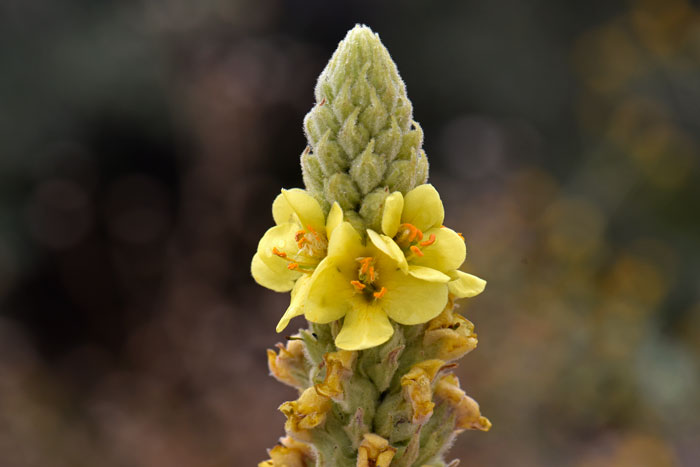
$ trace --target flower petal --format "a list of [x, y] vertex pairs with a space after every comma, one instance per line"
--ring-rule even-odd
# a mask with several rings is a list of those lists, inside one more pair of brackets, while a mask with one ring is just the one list
[[295, 256], [298, 252], [298, 246], [294, 238], [295, 232], [299, 230], [298, 224], [290, 223], [283, 223], [268, 229], [259, 242], [257, 251], [263, 261], [271, 268], [276, 271], [282, 272], [283, 269], [286, 269], [289, 262], [273, 253], [274, 249], [289, 256]]
[[387, 341], [393, 335], [394, 331], [393, 327], [386, 314], [381, 308], [370, 302], [366, 302], [364, 298], [358, 297], [354, 302], [354, 306], [348, 312], [345, 317], [342, 328], [335, 340], [336, 347], [346, 350], [361, 350], [377, 346]]
[[430, 229], [424, 233], [425, 238], [435, 234], [435, 243], [421, 248], [423, 256], [415, 255], [409, 260], [410, 264], [424, 266], [446, 272], [459, 268], [466, 258], [466, 247], [463, 239], [455, 232], [448, 227]]
[[401, 221], [403, 223], [410, 223], [424, 232], [431, 228], [441, 226], [444, 220], [444, 208], [437, 190], [430, 184], [425, 184], [417, 187], [406, 194], [404, 198], [404, 206]]
[[311, 277], [311, 282], [304, 307], [304, 314], [309, 321], [322, 324], [334, 321], [344, 316], [350, 309], [350, 301], [353, 297], [355, 292], [350, 282], [356, 274], [356, 269], [349, 269], [347, 261], [338, 261], [328, 256], [317, 267]]
[[404, 199], [401, 192], [394, 192], [387, 197], [384, 202], [384, 208], [381, 225], [383, 233], [392, 239], [397, 233], [401, 220], [402, 213], [404, 206]]
[[430, 282], [443, 283], [441, 284], [447, 283], [451, 280], [450, 276], [439, 271], [428, 267], [411, 265], [408, 271], [410, 275], [418, 279]]
[[286, 223], [300, 224], [300, 222], [294, 211], [289, 203], [283, 193], [279, 193], [273, 202], [272, 207], [272, 212], [273, 218], [276, 224], [279, 225]]
[[[321, 207], [318, 202], [304, 190], [295, 188], [290, 190], [282, 190], [282, 193], [290, 207], [298, 217], [303, 229], [309, 226], [318, 231], [322, 231], [325, 227], [325, 218]], [[273, 205], [273, 216], [274, 214], [274, 203]]]
[[338, 203], [334, 202], [329, 212], [326, 222], [326, 234], [327, 238], [330, 238], [333, 231], [338, 226], [343, 222], [343, 213], [342, 209]]
[[276, 330], [278, 333], [285, 329], [292, 318], [304, 314], [304, 305], [306, 301], [312, 280], [310, 275], [304, 274], [295, 283], [291, 293], [291, 301], [289, 306], [277, 325]]
[[389, 237], [385, 235], [380, 235], [368, 228], [367, 232], [369, 239], [374, 246], [396, 262], [401, 269], [405, 272], [408, 272], [408, 265], [404, 253], [396, 243]]
[[333, 234], [329, 241], [328, 251], [327, 255], [334, 257], [344, 257], [354, 262], [356, 257], [361, 256], [361, 252], [366, 248], [362, 245], [362, 240], [359, 234], [352, 226], [349, 222], [343, 222], [333, 230]]
[[251, 273], [256, 282], [261, 285], [277, 292], [286, 292], [292, 289], [297, 278], [300, 273], [292, 271], [288, 271], [289, 274], [280, 274], [272, 269], [263, 261], [258, 253], [256, 253], [253, 258], [251, 265]]
[[450, 293], [459, 298], [466, 298], [475, 296], [481, 293], [484, 289], [486, 285], [486, 281], [473, 275], [457, 270], [450, 273], [454, 280], [448, 283], [449, 291]]
[[405, 325], [412, 325], [427, 322], [440, 314], [446, 305], [448, 297], [448, 289], [446, 284], [426, 281], [405, 274], [389, 271], [383, 271], [382, 285], [386, 287], [387, 291], [384, 297], [378, 303], [391, 319]]

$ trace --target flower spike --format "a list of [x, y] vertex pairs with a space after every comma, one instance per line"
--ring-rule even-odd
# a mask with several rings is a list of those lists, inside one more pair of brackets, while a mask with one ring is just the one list
[[356, 26], [346, 35], [319, 78], [315, 91], [316, 103], [303, 120], [308, 144], [301, 155], [305, 189], [282, 190], [272, 204], [274, 226], [263, 235], [250, 268], [256, 282], [277, 292], [290, 292], [290, 303], [276, 327], [279, 333], [296, 317], [304, 315], [310, 326], [291, 337], [288, 343], [266, 351], [271, 376], [299, 390], [299, 397], [278, 407], [286, 418], [285, 435], [258, 467], [369, 467], [449, 465], [441, 458], [458, 433], [469, 429], [487, 431], [492, 424], [481, 414], [478, 404], [462, 390], [452, 370], [456, 361], [478, 345], [473, 323], [456, 312], [456, 299], [474, 297], [483, 291], [486, 281], [460, 270], [467, 256], [463, 235], [443, 225], [445, 214], [438, 190], [427, 182], [428, 162], [422, 147], [424, 133], [412, 116], [412, 107], [396, 67], [378, 36], [365, 26]]

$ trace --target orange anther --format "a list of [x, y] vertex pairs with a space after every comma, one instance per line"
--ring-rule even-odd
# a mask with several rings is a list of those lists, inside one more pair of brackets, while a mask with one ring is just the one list
[[457, 234], [462, 240], [466, 242], [466, 241], [462, 233], [461, 232], [457, 232]]
[[413, 242], [417, 238], [419, 242], [423, 237], [422, 231], [413, 225], [409, 223], [404, 223], [401, 227], [405, 227], [407, 234], [407, 238], [409, 242]]
[[382, 287], [379, 292], [374, 292], [373, 295], [376, 299], [380, 299], [385, 295], [387, 291], [386, 287]]
[[286, 258], [287, 256], [288, 255], [284, 252], [279, 251], [276, 247], [273, 247], [272, 252], [273, 254], [282, 258]]
[[366, 287], [366, 285], [356, 280], [350, 281], [350, 283], [354, 286], [356, 290], [360, 292], [364, 290]]
[[304, 230], [300, 230], [295, 233], [295, 241], [298, 242], [303, 239], [306, 233], [306, 231]]
[[326, 103], [326, 99], [325, 97], [323, 98], [322, 99], [318, 105], [321, 106], [322, 106]]
[[373, 259], [372, 257], [367, 257], [363, 258], [357, 260], [361, 263], [360, 273], [362, 274], [366, 274], [367, 273], [371, 263]]
[[375, 279], [375, 270], [373, 266], [370, 266], [368, 271], [369, 275], [370, 282], [373, 282]]
[[410, 247], [410, 250], [417, 255], [422, 257], [423, 256], [424, 256], [423, 252], [416, 246], [414, 245]]
[[434, 243], [435, 243], [436, 239], [435, 234], [431, 234], [428, 240], [421, 242], [420, 241], [420, 246], [424, 246], [422, 247], [428, 246]]
[[298, 268], [299, 266], [299, 264], [295, 262], [292, 262], [288, 264], [287, 268], [290, 270], [294, 270]]
[[307, 224], [306, 229], [309, 233], [316, 234], [316, 232], [314, 228], [310, 225], [308, 225]]

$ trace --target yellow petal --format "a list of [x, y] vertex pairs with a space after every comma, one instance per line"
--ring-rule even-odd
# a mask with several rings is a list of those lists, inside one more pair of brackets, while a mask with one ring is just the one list
[[442, 283], [443, 284], [448, 282], [451, 280], [450, 276], [439, 271], [428, 267], [411, 265], [408, 270], [409, 274], [415, 278], [430, 282]]
[[[291, 208], [298, 217], [302, 227], [306, 229], [309, 225], [321, 233], [325, 227], [325, 218], [320, 205], [315, 199], [304, 190], [300, 189], [292, 189], [290, 190], [282, 190], [283, 196]], [[274, 214], [274, 203], [273, 205], [273, 216]]]
[[344, 316], [350, 308], [350, 301], [356, 292], [350, 283], [356, 275], [356, 269], [348, 269], [349, 262], [333, 261], [338, 258], [326, 257], [317, 267], [311, 277], [311, 281], [304, 306], [304, 314], [309, 321], [322, 324], [334, 321]]
[[421, 248], [423, 256], [414, 255], [409, 261], [412, 264], [429, 267], [435, 269], [446, 272], [459, 268], [466, 258], [466, 249], [464, 241], [457, 233], [447, 227], [431, 229], [424, 233], [426, 239], [435, 234], [435, 243]]
[[259, 242], [257, 251], [261, 258], [269, 267], [275, 271], [281, 272], [286, 269], [289, 262], [273, 253], [274, 249], [289, 256], [295, 256], [298, 252], [298, 246], [294, 238], [295, 232], [299, 230], [298, 226], [292, 223], [283, 223], [269, 229], [263, 236]]
[[311, 283], [311, 276], [307, 274], [303, 274], [296, 282], [291, 293], [291, 301], [289, 306], [277, 325], [276, 330], [278, 333], [285, 329], [292, 318], [304, 314], [304, 305], [306, 301]]
[[454, 279], [448, 283], [449, 291], [458, 298], [466, 298], [475, 296], [479, 294], [485, 289], [486, 281], [473, 275], [457, 270], [451, 273]]
[[419, 186], [407, 193], [404, 199], [404, 206], [401, 221], [403, 223], [410, 223], [424, 232], [431, 228], [441, 226], [444, 220], [444, 208], [437, 190], [431, 184], [425, 184]]
[[297, 278], [300, 273], [296, 273], [293, 271], [288, 271], [289, 274], [280, 274], [267, 266], [261, 259], [259, 254], [256, 253], [253, 258], [251, 265], [251, 272], [256, 282], [261, 285], [277, 292], [286, 292], [292, 289]]
[[335, 340], [336, 347], [346, 350], [361, 350], [377, 346], [387, 341], [393, 334], [394, 330], [386, 314], [377, 306], [371, 302], [366, 301], [364, 297], [358, 296], [354, 301], [352, 309], [348, 311], [345, 317], [342, 328]]
[[338, 203], [334, 202], [331, 208], [327, 218], [326, 225], [326, 234], [327, 238], [330, 238], [332, 233], [338, 225], [339, 226], [343, 221], [343, 213], [342, 209]]
[[368, 228], [367, 232], [369, 239], [374, 246], [396, 262], [399, 267], [405, 272], [408, 272], [408, 264], [403, 252], [393, 239], [385, 235], [381, 235]]
[[429, 321], [439, 315], [446, 305], [448, 297], [448, 289], [446, 284], [426, 281], [398, 272], [381, 270], [380, 275], [381, 285], [386, 287], [387, 291], [384, 297], [378, 303], [391, 319], [405, 325], [413, 325]]
[[348, 259], [354, 263], [356, 258], [362, 254], [365, 249], [362, 244], [362, 240], [359, 234], [352, 226], [349, 222], [343, 222], [334, 229], [332, 237], [330, 239], [327, 253], [329, 257], [343, 257]]
[[394, 192], [387, 197], [384, 203], [384, 209], [382, 217], [382, 230], [388, 237], [393, 238], [397, 232], [401, 221], [401, 217], [404, 205], [403, 195], [399, 192]]
[[282, 193], [279, 193], [273, 202], [272, 207], [272, 212], [273, 218], [276, 224], [279, 225], [286, 223], [300, 224], [300, 222], [294, 211]]

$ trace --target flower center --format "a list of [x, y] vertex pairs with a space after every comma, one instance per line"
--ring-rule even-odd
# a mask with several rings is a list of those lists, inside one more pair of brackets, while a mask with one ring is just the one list
[[272, 250], [272, 254], [284, 259], [290, 263], [286, 267], [291, 270], [297, 270], [304, 273], [311, 273], [315, 268], [321, 259], [325, 257], [327, 252], [328, 242], [325, 235], [318, 233], [312, 226], [308, 225], [305, 229], [301, 229], [295, 233], [295, 239], [298, 249], [298, 253], [291, 256], [285, 252], [279, 251], [275, 246]]
[[385, 295], [387, 291], [386, 287], [380, 287], [375, 283], [378, 277], [378, 272], [375, 268], [375, 263], [376, 261], [374, 257], [361, 257], [356, 259], [359, 264], [358, 271], [358, 279], [350, 281], [350, 282], [358, 293], [364, 294], [367, 298], [380, 299]]
[[421, 249], [429, 246], [436, 242], [436, 238], [435, 234], [431, 234], [427, 240], [423, 240], [424, 236], [423, 232], [412, 224], [404, 223], [399, 226], [399, 229], [394, 239], [397, 244], [404, 252], [407, 259], [417, 256], [423, 256], [424, 254]]
[[296, 232], [295, 237], [299, 250], [309, 257], [314, 258], [321, 259], [326, 256], [328, 244], [328, 242], [325, 235], [319, 234], [312, 226], [308, 225], [305, 229], [300, 230]]

